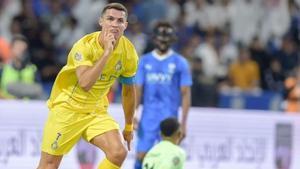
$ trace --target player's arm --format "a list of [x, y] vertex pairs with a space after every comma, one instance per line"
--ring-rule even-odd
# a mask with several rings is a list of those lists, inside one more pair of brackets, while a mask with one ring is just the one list
[[190, 86], [182, 86], [181, 88], [182, 102], [182, 106], [181, 104], [182, 110], [182, 115], [181, 124], [182, 132], [183, 136], [182, 134], [182, 139], [184, 138], [186, 133], [186, 129], [188, 114], [191, 103], [191, 91]]
[[107, 61], [113, 50], [114, 46], [115, 40], [112, 34], [104, 33], [104, 37], [103, 41], [104, 51], [102, 55], [98, 61], [92, 66], [80, 66], [76, 68], [76, 73], [80, 87], [86, 91], [89, 91], [101, 74], [104, 67]]
[[133, 84], [123, 84], [122, 87], [122, 104], [124, 112], [125, 120], [125, 128], [123, 132], [124, 139], [127, 141], [128, 146], [128, 150], [130, 150], [130, 143], [133, 138], [133, 120], [135, 111], [136, 103], [136, 86]]
[[127, 85], [129, 84], [123, 84], [122, 87], [122, 103], [125, 115], [125, 123], [129, 125], [133, 124], [133, 119], [135, 110], [136, 102], [136, 86], [133, 84]]
[[130, 143], [133, 138], [133, 120], [135, 112], [136, 102], [136, 81], [135, 76], [137, 71], [138, 63], [138, 56], [133, 45], [128, 40], [127, 55], [127, 60], [124, 65], [124, 70], [119, 78], [119, 81], [123, 84], [122, 87], [122, 104], [124, 112], [125, 120], [125, 128], [123, 131], [123, 136], [128, 146], [128, 150], [130, 150]]
[[185, 60], [184, 59], [181, 65], [181, 79], [180, 84], [181, 82], [181, 89], [180, 87], [181, 93], [181, 105], [182, 111], [181, 126], [182, 134], [181, 141], [186, 135], [186, 128], [187, 124], [188, 112], [190, 107], [191, 101], [191, 90], [192, 80], [189, 65], [187, 61]]

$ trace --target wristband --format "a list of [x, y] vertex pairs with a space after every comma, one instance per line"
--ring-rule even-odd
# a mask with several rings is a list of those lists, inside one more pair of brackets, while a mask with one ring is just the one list
[[131, 131], [129, 132], [133, 131], [133, 124], [125, 124], [125, 128], [124, 131]]

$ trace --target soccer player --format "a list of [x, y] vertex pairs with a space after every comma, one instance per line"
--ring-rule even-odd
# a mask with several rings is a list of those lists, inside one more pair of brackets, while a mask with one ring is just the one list
[[[160, 21], [154, 26], [153, 37], [155, 48], [152, 52], [146, 54], [141, 57], [136, 78], [137, 80], [137, 89], [138, 103], [143, 99], [143, 109], [138, 128], [137, 159], [136, 158], [135, 169], [141, 169], [142, 161], [147, 151], [154, 145], [155, 141], [160, 140], [159, 131], [159, 125], [161, 121], [169, 117], [178, 117], [178, 112], [180, 105], [182, 109], [181, 127], [182, 133], [182, 139], [184, 138], [186, 131], [186, 125], [188, 112], [190, 105], [190, 87], [192, 83], [190, 69], [187, 60], [182, 56], [174, 51], [170, 48], [172, 44], [176, 39], [175, 31], [172, 25], [167, 22]], [[141, 95], [143, 96], [141, 100]]]
[[[106, 157], [99, 165], [99, 169], [119, 169], [127, 155], [127, 150], [123, 143], [123, 138], [127, 143], [128, 150], [130, 150], [130, 143], [133, 137], [133, 120], [136, 102], [135, 91], [134, 78], [137, 68], [138, 57], [135, 49], [132, 44], [123, 34], [127, 26], [127, 10], [122, 4], [116, 3], [110, 3], [105, 6], [101, 14], [99, 21], [102, 31], [89, 34], [85, 36], [75, 43], [69, 54], [67, 63], [61, 70], [56, 79], [49, 99], [47, 103], [50, 111], [48, 119], [45, 126], [42, 144], [42, 153], [38, 169], [54, 169], [58, 168], [63, 155], [67, 153], [81, 137], [101, 149], [105, 153]], [[123, 85], [122, 90], [122, 101], [125, 118], [125, 128], [121, 136], [119, 130], [119, 126], [111, 116], [107, 113], [108, 101], [106, 96], [114, 81], [118, 78]]]
[[146, 155], [144, 160], [143, 161], [143, 169], [183, 169], [185, 160], [186, 159], [186, 155], [184, 151], [181, 147], [176, 144], [178, 144], [181, 137], [180, 130], [180, 125], [177, 120], [178, 119], [172, 118], [168, 118], [161, 122], [160, 127], [161, 134], [162, 138], [162, 141], [153, 147]]

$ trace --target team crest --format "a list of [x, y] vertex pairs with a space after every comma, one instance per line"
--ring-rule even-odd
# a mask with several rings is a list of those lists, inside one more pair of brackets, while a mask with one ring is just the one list
[[115, 67], [116, 72], [117, 71], [120, 71], [122, 69], [122, 65], [121, 61], [118, 61]]
[[145, 67], [145, 69], [150, 70], [152, 69], [152, 66], [150, 64], [146, 64]]
[[175, 156], [172, 160], [174, 166], [177, 166], [180, 162], [180, 158], [176, 156], [176, 158]]
[[176, 65], [173, 63], [169, 63], [168, 65], [168, 69], [169, 73], [174, 73], [176, 68]]
[[82, 59], [82, 55], [80, 53], [76, 52], [75, 57], [76, 62], [77, 61], [81, 61]]

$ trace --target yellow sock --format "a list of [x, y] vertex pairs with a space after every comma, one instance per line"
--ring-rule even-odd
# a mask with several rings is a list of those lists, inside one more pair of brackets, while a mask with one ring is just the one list
[[120, 167], [116, 165], [111, 162], [106, 158], [100, 163], [100, 164], [98, 168], [99, 169], [120, 169]]

